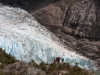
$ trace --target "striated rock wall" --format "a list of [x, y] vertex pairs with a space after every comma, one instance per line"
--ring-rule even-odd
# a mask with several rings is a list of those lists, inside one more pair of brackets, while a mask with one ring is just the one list
[[[99, 5], [98, 1], [90, 0], [84, 0], [82, 1], [77, 1], [73, 3], [70, 2], [68, 3], [67, 4], [62, 2], [54, 4], [55, 5], [50, 5], [44, 8], [37, 11], [36, 12], [34, 15], [36, 19], [38, 19], [39, 22], [47, 27], [48, 29], [57, 34], [61, 34], [61, 32], [66, 32], [64, 33], [72, 35], [76, 37], [87, 38], [100, 38], [99, 31], [99, 19], [100, 15], [99, 14], [100, 10], [99, 12], [100, 6], [99, 8], [100, 4]], [[99, 35], [99, 36], [97, 36], [95, 35]], [[55, 31], [56, 29], [56, 33]], [[66, 1], [67, 3], [67, 0]]]
[[98, 0], [69, 0], [71, 1], [66, 0], [62, 0], [62, 1], [52, 4], [39, 10], [34, 13], [33, 14], [38, 21], [42, 24], [46, 26], [46, 28], [47, 28], [54, 33], [58, 35], [56, 36], [62, 36], [62, 33], [72, 35], [76, 37], [85, 38], [92, 38], [96, 40], [98, 37], [98, 40], [100, 36], [99, 33], [99, 27], [100, 23], [99, 25], [100, 17], [99, 19], [100, 15], [99, 16], [100, 9], [99, 11], [100, 7], [100, 1]]
[[95, 11], [96, 17], [96, 21], [95, 21], [93, 26], [92, 24], [91, 31], [91, 37], [98, 39], [100, 39], [100, 1], [98, 0], [96, 0], [95, 3], [96, 7]]
[[99, 49], [100, 43], [100, 1], [98, 0], [67, 0], [61, 0], [61, 1], [50, 5], [32, 13], [39, 22], [52, 32], [61, 39], [62, 42], [66, 45], [72, 48], [78, 52], [79, 53], [93, 60], [97, 61], [97, 62], [100, 66], [100, 47]]
[[58, 2], [53, 3], [53, 0], [47, 0], [49, 1], [43, 0], [44, 1], [40, 0], [34, 0], [31, 4], [30, 1], [26, 0], [25, 1], [23, 0], [0, 0], [0, 2], [1, 2], [5, 4], [17, 7], [20, 7], [27, 10], [28, 12], [32, 13], [35, 17], [41, 24], [45, 25], [47, 29], [48, 29], [52, 32], [56, 34], [57, 36], [61, 36], [62, 32], [64, 32], [66, 34], [72, 35], [76, 37], [85, 38], [99, 39], [100, 37], [100, 29], [99, 31], [100, 25], [100, 1], [98, 0], [61, 0]]
[[[89, 0], [85, 1], [87, 0], [79, 2], [74, 3], [70, 8], [69, 6], [69, 9], [66, 14], [66, 16], [64, 22], [63, 29], [62, 29], [65, 33], [73, 35], [77, 37], [83, 37], [92, 38], [92, 36], [90, 37], [91, 28], [96, 19], [95, 7], [96, 9], [95, 2], [93, 1], [87, 1]], [[70, 29], [70, 32], [66, 30]]]

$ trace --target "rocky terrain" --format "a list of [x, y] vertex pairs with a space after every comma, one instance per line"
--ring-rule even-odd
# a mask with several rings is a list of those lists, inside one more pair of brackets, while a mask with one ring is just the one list
[[0, 70], [1, 74], [0, 75], [38, 75], [38, 74], [42, 75], [46, 75], [46, 73], [40, 69], [36, 67], [30, 66], [26, 63], [21, 62], [17, 62], [13, 64], [11, 64], [5, 67]]
[[94, 75], [94, 73], [88, 70], [80, 68], [76, 62], [76, 65], [75, 66], [71, 66], [69, 63], [65, 63], [61, 62], [63, 63], [58, 63], [46, 64], [42, 62], [40, 64], [36, 64], [33, 60], [30, 62], [29, 63], [21, 62], [17, 60], [9, 54], [6, 54], [6, 52], [0, 48], [0, 75], [76, 75], [74, 74], [79, 75], [77, 74], [86, 75]]
[[90, 59], [91, 59], [95, 61], [100, 65], [100, 1], [98, 0], [62, 0], [57, 2], [53, 2], [53, 0], [47, 0], [49, 1], [44, 0], [39, 2], [38, 0], [36, 1], [34, 0], [33, 4], [27, 1], [19, 0], [13, 0], [13, 2], [12, 2], [8, 0], [0, 0], [2, 3], [11, 5], [12, 6], [16, 7], [20, 7], [26, 10], [31, 14], [43, 25], [52, 32], [58, 37], [60, 38], [61, 42], [63, 42], [63, 43], [71, 48], [72, 48], [79, 53], [85, 56]]
[[100, 34], [100, 1], [98, 0], [67, 0], [62, 0], [53, 4], [51, 4], [47, 6], [32, 13], [39, 22], [52, 32], [58, 37], [60, 38], [62, 42], [66, 45], [70, 45], [68, 46], [75, 49], [74, 50], [87, 57], [95, 61], [100, 65]]
[[79, 75], [77, 74], [86, 75], [96, 75], [94, 73], [88, 70], [88, 71], [84, 69], [82, 69], [76, 66], [72, 67], [69, 65], [69, 66], [66, 64], [62, 63], [58, 64], [54, 64], [54, 63], [50, 65], [41, 64], [37, 66], [36, 67], [34, 62], [32, 62], [29, 64], [21, 62], [15, 62], [17, 63], [10, 64], [2, 68], [1, 67], [2, 64], [0, 64], [0, 75], [76, 75], [74, 74]]

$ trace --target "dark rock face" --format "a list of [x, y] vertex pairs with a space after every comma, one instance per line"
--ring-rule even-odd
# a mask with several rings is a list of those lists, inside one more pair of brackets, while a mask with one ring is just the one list
[[[79, 36], [77, 37], [85, 37], [90, 38], [91, 27], [95, 21], [96, 19], [95, 9], [95, 5], [94, 1], [89, 1], [91, 2], [87, 1], [81, 1], [83, 2], [78, 2], [74, 3], [70, 8], [69, 6], [69, 9], [66, 14], [66, 17], [64, 21], [64, 28], [68, 27], [69, 28], [73, 31], [70, 33], [69, 33], [65, 30], [63, 31], [69, 34], [76, 36], [75, 37]], [[91, 37], [92, 39], [92, 36]]]
[[96, 20], [94, 24], [91, 28], [91, 36], [95, 36], [93, 37], [96, 38], [100, 39], [100, 1], [98, 0], [96, 0], [96, 12], [95, 10], [96, 14]]
[[[67, 5], [63, 3], [59, 6], [56, 6], [56, 4], [54, 5], [50, 5], [36, 12], [35, 15], [34, 15], [37, 20], [42, 24], [46, 26], [49, 26], [49, 28], [47, 27], [49, 29], [53, 32], [52, 28], [55, 28], [58, 32], [59, 35], [62, 32], [64, 32], [68, 34], [72, 35], [76, 37], [85, 38], [92, 38], [97, 39], [97, 38], [99, 39], [100, 38], [99, 25], [100, 25], [99, 20], [100, 16], [99, 14], [100, 4], [97, 4], [96, 1], [92, 0], [84, 0], [80, 2], [75, 2], [74, 4], [68, 5], [67, 3]], [[55, 34], [55, 31], [54, 32]], [[96, 36], [97, 35], [99, 36]]]
[[45, 0], [0, 0], [0, 3], [10, 6], [17, 7], [19, 7], [23, 9], [29, 11], [27, 12], [32, 12], [39, 9], [44, 7], [48, 5], [54, 1], [52, 0], [47, 0], [49, 1]]
[[93, 60], [98, 60], [97, 62], [99, 63], [100, 61], [97, 59], [100, 59], [100, 47], [99, 49], [100, 43], [100, 1], [98, 0], [83, 0], [81, 1], [75, 0], [75, 2], [69, 2], [68, 4], [68, 0], [64, 1], [66, 2], [61, 1], [57, 3], [53, 4], [50, 5], [39, 10], [34, 12], [33, 15], [39, 22], [52, 32], [55, 33], [56, 36], [60, 38], [65, 45], [67, 45], [75, 50], [79, 53]]

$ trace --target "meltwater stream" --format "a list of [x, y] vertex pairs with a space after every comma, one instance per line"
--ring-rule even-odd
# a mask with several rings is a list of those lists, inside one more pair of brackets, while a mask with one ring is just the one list
[[31, 62], [29, 61], [33, 60], [37, 63], [41, 63], [39, 62], [44, 61], [46, 63], [52, 63], [54, 59], [55, 58], [59, 56], [64, 58], [64, 62], [68, 62], [72, 65], [76, 64], [74, 63], [77, 62], [78, 62], [80, 67], [91, 70], [95, 70], [96, 69], [95, 64], [94, 62], [82, 56], [76, 54], [76, 53], [69, 51], [66, 49], [59, 43], [53, 39], [53, 38], [57, 39], [51, 33], [38, 23], [31, 15], [27, 13], [28, 12], [19, 8], [15, 8], [6, 6], [0, 4], [0, 47], [6, 51], [6, 53], [10, 54], [15, 57], [15, 58], [24, 62]]

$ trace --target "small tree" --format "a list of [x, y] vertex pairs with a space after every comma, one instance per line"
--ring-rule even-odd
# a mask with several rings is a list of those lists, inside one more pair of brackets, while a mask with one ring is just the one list
[[39, 66], [40, 66], [43, 71], [47, 71], [47, 68], [44, 62], [41, 62]]

